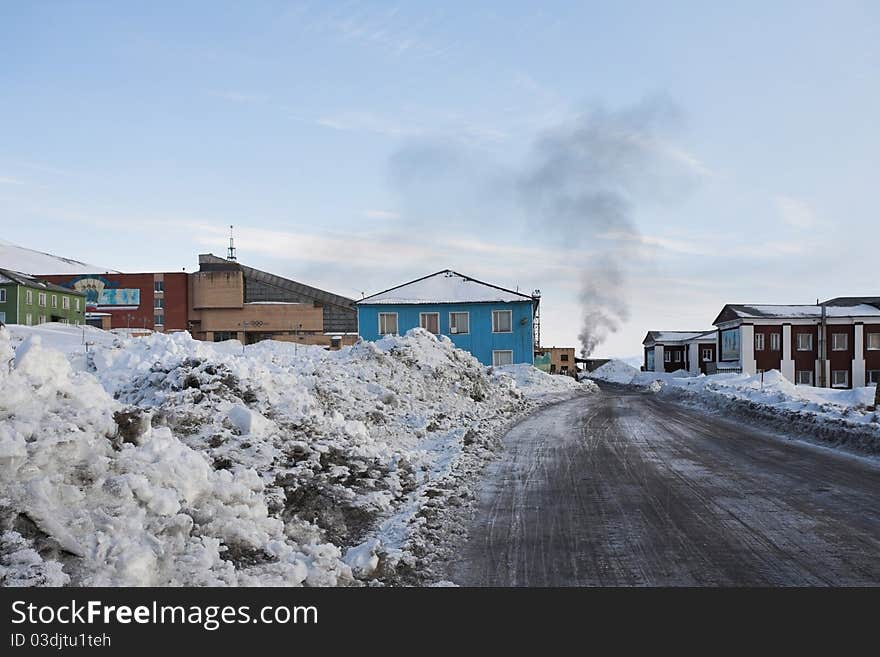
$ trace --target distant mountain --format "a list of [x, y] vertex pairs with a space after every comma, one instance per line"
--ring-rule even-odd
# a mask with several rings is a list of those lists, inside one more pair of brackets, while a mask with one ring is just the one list
[[0, 269], [6, 269], [32, 275], [96, 273], [115, 273], [115, 270], [105, 268], [19, 246], [4, 240], [0, 240]]

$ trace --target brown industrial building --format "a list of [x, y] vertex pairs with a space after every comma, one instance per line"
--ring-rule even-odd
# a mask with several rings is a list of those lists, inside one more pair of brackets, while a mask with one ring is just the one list
[[357, 341], [357, 318], [353, 300], [208, 254], [199, 255], [200, 269], [189, 277], [190, 287], [190, 305], [189, 328], [195, 338], [211, 341], [234, 339], [247, 343], [270, 339], [337, 348]]
[[551, 374], [560, 374], [573, 376], [577, 375], [575, 356], [575, 348], [559, 347], [542, 347], [535, 350], [535, 360], [534, 362], [536, 367]]
[[215, 341], [234, 339], [247, 343], [270, 339], [336, 348], [357, 342], [357, 316], [353, 300], [209, 254], [201, 254], [198, 272], [116, 273], [41, 276], [48, 281], [86, 294], [87, 322], [106, 329], [151, 330], [161, 332], [190, 331], [196, 339]]

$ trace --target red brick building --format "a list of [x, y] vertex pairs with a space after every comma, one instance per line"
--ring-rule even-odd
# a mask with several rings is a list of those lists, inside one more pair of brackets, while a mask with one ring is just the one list
[[797, 384], [839, 388], [861, 387], [880, 382], [880, 298], [840, 298], [816, 305], [747, 305], [731, 304], [724, 306], [714, 323], [718, 327], [719, 341], [718, 367], [733, 369], [752, 374], [778, 369], [787, 379]]
[[99, 315], [110, 314], [110, 328], [148, 329], [163, 332], [187, 330], [189, 309], [188, 288], [188, 274], [184, 272], [166, 272], [162, 273], [114, 273], [67, 275], [48, 275], [40, 277], [53, 283], [82, 292], [86, 295], [87, 311]]

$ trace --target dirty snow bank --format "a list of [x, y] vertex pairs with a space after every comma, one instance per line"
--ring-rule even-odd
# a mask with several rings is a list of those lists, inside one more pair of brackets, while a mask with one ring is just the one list
[[236, 342], [215, 344], [196, 341], [185, 333], [129, 339], [92, 332], [87, 358], [81, 328], [45, 325], [0, 332], [0, 382], [0, 585], [345, 585], [372, 580], [416, 583], [430, 558], [430, 539], [448, 529], [431, 511], [433, 506], [465, 504], [477, 473], [497, 449], [498, 435], [509, 421], [552, 397], [591, 389], [563, 377], [487, 369], [447, 340], [420, 330], [335, 352], [268, 341], [242, 349]]
[[788, 431], [804, 432], [835, 444], [846, 445], [863, 451], [880, 452], [880, 413], [866, 409], [873, 404], [875, 391], [873, 387], [856, 388], [851, 390], [796, 386], [774, 370], [761, 375], [725, 374], [691, 376], [685, 372], [668, 373], [639, 372], [617, 361], [613, 361], [592, 373], [593, 378], [618, 383], [630, 384], [675, 400], [684, 401], [730, 414], [758, 419]]

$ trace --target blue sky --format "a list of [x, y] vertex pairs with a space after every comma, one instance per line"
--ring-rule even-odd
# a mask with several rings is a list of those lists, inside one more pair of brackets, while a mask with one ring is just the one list
[[[198, 252], [223, 253], [228, 224], [235, 224], [241, 261], [351, 296], [374, 292], [447, 266], [507, 286], [543, 290], [545, 344], [574, 344], [580, 327], [579, 291], [584, 270], [607, 257], [621, 262], [630, 319], [598, 349], [601, 355], [636, 355], [646, 330], [707, 328], [724, 302], [813, 302], [817, 297], [877, 293], [877, 176], [880, 171], [880, 4], [864, 3], [520, 3], [216, 2], [173, 3], [0, 2], [0, 220], [4, 240], [122, 270], [193, 270]], [[595, 115], [630, 116], [643, 107], [660, 108], [664, 119], [634, 133], [640, 143], [638, 166], [614, 165], [629, 178], [607, 182], [626, 196], [631, 233], [611, 236], [532, 214], [518, 184], [533, 171], [542, 140]]]

